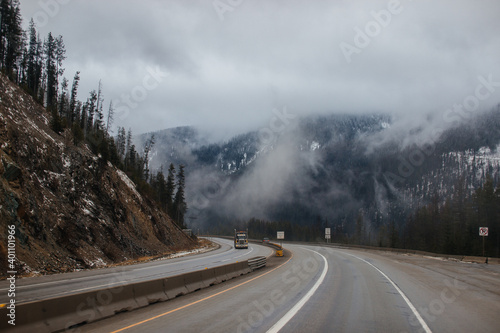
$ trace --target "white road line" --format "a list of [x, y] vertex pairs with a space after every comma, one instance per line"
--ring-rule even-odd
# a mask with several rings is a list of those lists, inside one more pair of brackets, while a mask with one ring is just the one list
[[324, 261], [324, 268], [322, 273], [319, 279], [314, 285], [300, 301], [291, 309], [274, 325], [266, 333], [276, 333], [280, 331], [300, 310], [307, 302], [317, 290], [324, 280], [328, 271], [328, 263], [325, 257], [321, 254], [317, 252], [312, 250], [306, 249], [307, 250], [315, 253], [322, 257]]
[[387, 275], [374, 265], [367, 261], [361, 258], [354, 255], [343, 252], [344, 253], [348, 255], [358, 259], [364, 262], [369, 265], [375, 269], [381, 274], [389, 281], [402, 297], [405, 301], [416, 317], [421, 325], [423, 329], [426, 333], [432, 333], [432, 332], [415, 307], [403, 292]]
[[252, 251], [253, 253], [254, 248], [252, 247], [250, 247], [250, 251], [245, 253], [245, 254], [235, 257], [233, 258], [236, 259], [237, 259], [241, 257], [245, 256], [251, 253]]

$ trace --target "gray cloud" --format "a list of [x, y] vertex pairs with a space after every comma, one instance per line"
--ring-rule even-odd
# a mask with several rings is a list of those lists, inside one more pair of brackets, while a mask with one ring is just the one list
[[[495, 81], [500, 81], [498, 58], [500, 51], [499, 19], [500, 3], [496, 1], [420, 1], [400, 0], [398, 13], [391, 16], [390, 22], [371, 38], [369, 44], [353, 55], [349, 64], [340, 47], [342, 42], [355, 45], [356, 27], [362, 30], [375, 21], [373, 14], [389, 8], [391, 1], [253, 1], [233, 2], [233, 10], [225, 12], [222, 21], [211, 1], [107, 0], [49, 0], [33, 1], [23, 0], [21, 6], [26, 25], [32, 16], [39, 20], [42, 37], [51, 31], [56, 35], [63, 34], [67, 49], [66, 75], [70, 80], [76, 71], [81, 70], [80, 99], [86, 98], [89, 91], [97, 88], [99, 78], [103, 80], [106, 101], [119, 99], [141, 85], [150, 68], [160, 68], [169, 74], [156, 89], [150, 91], [127, 116], [117, 121], [117, 125], [133, 128], [136, 133], [183, 125], [193, 125], [220, 133], [221, 137], [266, 125], [271, 117], [273, 108], [287, 106], [297, 114], [385, 112], [393, 114], [405, 124], [428, 123], [429, 114], [440, 114], [475, 91], [478, 76], [492, 75]], [[490, 98], [481, 102], [481, 108], [487, 108], [500, 102], [500, 88]]]

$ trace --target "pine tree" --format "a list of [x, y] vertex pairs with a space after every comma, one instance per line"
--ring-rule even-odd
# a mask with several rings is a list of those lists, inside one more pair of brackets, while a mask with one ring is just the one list
[[363, 213], [364, 212], [360, 211], [357, 218], [356, 223], [356, 235], [355, 237], [358, 244], [362, 244], [364, 232], [364, 222]]
[[70, 117], [69, 107], [68, 90], [68, 80], [64, 77], [63, 80], [61, 84], [61, 93], [59, 97], [59, 115], [67, 122], [65, 123], [69, 123]]
[[100, 135], [105, 132], [104, 117], [104, 115], [102, 107], [102, 102], [99, 107], [99, 108], [96, 109], [96, 116], [94, 124], [94, 131], [95, 133]]
[[72, 129], [73, 137], [73, 142], [75, 146], [77, 145], [84, 140], [84, 133], [78, 122], [74, 122], [71, 128]]
[[33, 97], [38, 100], [41, 104], [43, 104], [45, 92], [45, 77], [46, 79], [43, 57], [43, 43], [40, 36], [37, 36], [36, 50], [35, 55], [35, 64], [34, 71], [35, 69], [34, 78]]
[[96, 109], [97, 98], [97, 94], [95, 90], [90, 91], [90, 96], [87, 100], [85, 110], [86, 108], [87, 114], [85, 128], [86, 135], [89, 136], [89, 135], [94, 133], [94, 120]]
[[38, 58], [37, 54], [38, 48], [38, 44], [36, 27], [35, 23], [33, 19], [31, 19], [29, 27], [29, 41], [27, 55], [27, 77], [26, 81], [28, 90], [31, 94], [36, 96], [37, 89], [39, 84], [38, 82], [37, 71], [38, 64], [37, 62]]
[[127, 171], [129, 171], [133, 172], [137, 169], [138, 155], [135, 148], [135, 145], [132, 144], [129, 149], [127, 153], [126, 161]]
[[56, 57], [56, 42], [51, 33], [49, 32], [48, 36], [44, 44], [44, 52], [46, 61], [45, 65], [46, 73], [46, 107], [49, 109], [55, 108], [56, 104], [57, 93], [58, 87]]
[[19, 0], [3, 0], [0, 4], [0, 55], [0, 67], [3, 68], [11, 80], [17, 80], [18, 60], [22, 56], [23, 46], [23, 40], [22, 19], [20, 9]]
[[101, 167], [103, 167], [108, 163], [105, 163], [109, 160], [110, 156], [110, 150], [109, 143], [110, 141], [105, 136], [101, 136], [98, 134], [97, 149], [97, 151], [100, 156], [100, 161]]
[[0, 7], [0, 68], [3, 68], [5, 64], [4, 61], [6, 50], [8, 44], [7, 39], [7, 35], [9, 28], [9, 24], [11, 13], [11, 9], [9, 0], [1, 0]]
[[19, 0], [13, 0], [11, 3], [11, 17], [10, 28], [8, 34], [8, 45], [5, 63], [6, 65], [7, 72], [11, 79], [14, 80], [18, 77], [16, 72], [19, 71], [18, 60], [21, 58], [24, 44], [22, 25], [22, 18], [20, 8]]
[[126, 143], [125, 160], [125, 164], [126, 168], [128, 165], [128, 161], [127, 157], [129, 156], [129, 153], [133, 143], [132, 142], [132, 131], [130, 127], [127, 134]]
[[106, 135], [110, 136], [110, 132], [112, 132], [111, 127], [114, 120], [114, 112], [113, 103], [114, 102], [110, 101], [107, 118], [106, 125]]
[[26, 30], [22, 32], [21, 52], [21, 56], [19, 57], [18, 64], [18, 68], [17, 79], [18, 85], [26, 89], [27, 87], [27, 64], [28, 54], [27, 41], [28, 39]]
[[126, 132], [124, 127], [119, 127], [118, 130], [118, 134], [116, 142], [117, 152], [120, 159], [121, 160], [123, 160], [125, 156], [126, 148]]
[[81, 72], [77, 71], [74, 77], [71, 91], [71, 95], [69, 105], [69, 116], [70, 114], [69, 121], [71, 125], [76, 119], [78, 119], [76, 112], [76, 108], [78, 100], [77, 99], [78, 89], [80, 78], [79, 74]]
[[87, 127], [87, 118], [88, 114], [87, 112], [88, 106], [87, 101], [86, 103], [82, 105], [81, 111], [81, 115], [79, 119], [78, 120], [80, 129], [81, 128], [85, 138], [87, 131], [86, 125]]
[[[167, 210], [168, 197], [167, 194], [167, 186], [163, 171], [163, 165], [160, 170], [157, 173], [153, 180], [153, 188], [155, 191], [157, 200], [161, 208], [166, 212]], [[170, 200], [171, 202], [171, 197]]]
[[180, 164], [179, 168], [179, 172], [177, 176], [177, 185], [176, 183], [177, 188], [175, 196], [173, 206], [174, 204], [174, 214], [173, 218], [180, 227], [183, 228], [185, 227], [184, 222], [184, 217], [187, 210], [187, 205], [185, 201], [185, 183], [184, 166]]
[[80, 122], [82, 110], [82, 107], [83, 105], [81, 101], [77, 101], [75, 105], [74, 112], [73, 124], [74, 123], [75, 123], [79, 124]]
[[55, 53], [56, 75], [56, 84], [58, 85], [59, 81], [59, 77], [63, 75], [65, 70], [62, 66], [63, 62], [66, 58], [66, 54], [65, 45], [63, 41], [63, 38], [60, 34], [55, 40]]
[[495, 191], [495, 205], [496, 209], [495, 211], [496, 219], [491, 231], [491, 241], [492, 241], [494, 245], [494, 249], [492, 253], [490, 255], [498, 257], [500, 257], [500, 184], [499, 182]]
[[59, 134], [63, 131], [63, 127], [61, 118], [58, 113], [57, 108], [52, 108], [51, 114], [52, 113], [51, 127], [53, 131]]
[[104, 124], [103, 103], [102, 84], [101, 80], [99, 80], [98, 89], [96, 98], [95, 107], [96, 118], [94, 124], [94, 129], [95, 133], [98, 133], [104, 129]]
[[173, 217], [174, 212], [173, 203], [175, 188], [175, 174], [176, 172], [175, 167], [173, 163], [171, 163], [169, 167], [168, 172], [166, 186], [166, 206], [168, 214], [172, 217]]
[[115, 140], [111, 137], [108, 137], [109, 157], [109, 161], [114, 165], [120, 168], [121, 168], [121, 163], [120, 158], [118, 154], [117, 148]]
[[54, 38], [50, 31], [44, 44], [45, 63], [46, 93], [46, 105], [48, 109], [50, 109], [56, 106], [59, 82], [59, 78], [64, 73], [64, 69], [62, 67], [62, 63], [65, 58], [65, 48], [62, 36]]
[[144, 146], [143, 163], [142, 170], [143, 168], [144, 174], [144, 179], [147, 181], [149, 177], [149, 155], [155, 143], [155, 139], [153, 134], [151, 138], [146, 141]]

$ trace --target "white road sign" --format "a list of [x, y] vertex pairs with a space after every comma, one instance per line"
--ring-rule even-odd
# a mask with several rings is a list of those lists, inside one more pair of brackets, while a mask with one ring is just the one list
[[331, 235], [331, 228], [325, 228], [325, 235]]
[[480, 227], [479, 230], [479, 235], [482, 236], [488, 236], [488, 227]]
[[280, 240], [285, 239], [285, 232], [283, 231], [278, 231], [277, 234], [277, 239]]

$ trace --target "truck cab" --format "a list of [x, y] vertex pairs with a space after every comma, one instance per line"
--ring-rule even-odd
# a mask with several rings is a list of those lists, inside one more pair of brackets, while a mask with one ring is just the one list
[[248, 230], [246, 231], [236, 231], [235, 229], [234, 242], [234, 247], [237, 249], [243, 248], [246, 249], [248, 248]]

